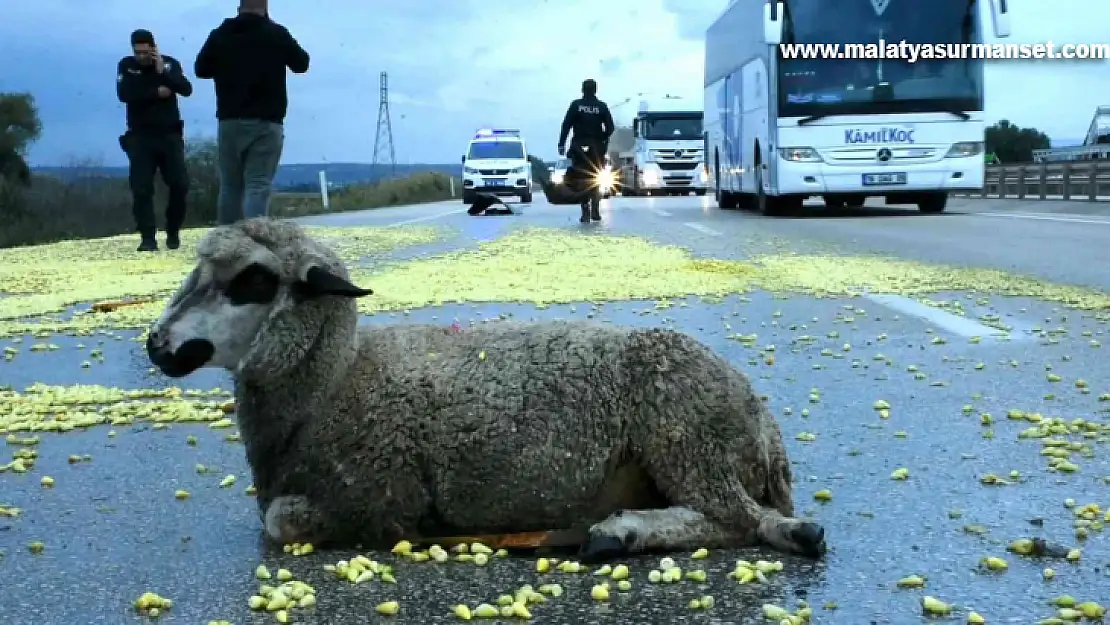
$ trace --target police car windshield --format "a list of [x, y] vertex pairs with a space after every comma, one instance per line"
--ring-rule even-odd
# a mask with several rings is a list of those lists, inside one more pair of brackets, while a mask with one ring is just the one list
[[[912, 63], [905, 60], [874, 58], [881, 55], [856, 52], [857, 57], [867, 55], [873, 58], [787, 58], [779, 49], [779, 116], [786, 117], [837, 114], [983, 110], [983, 60], [967, 58], [958, 44], [982, 43], [979, 9], [976, 0], [930, 0], [926, 2], [891, 0], [842, 0], [832, 3], [822, 0], [789, 0], [785, 17], [783, 44], [838, 44], [842, 53], [849, 44], [862, 51], [868, 43], [875, 49], [880, 39], [895, 47], [903, 40], [910, 44], [945, 44], [928, 48]], [[950, 58], [925, 58], [938, 50]], [[885, 82], [890, 84], [876, 89], [876, 85]]]
[[517, 141], [484, 141], [480, 142], [474, 142], [470, 144], [468, 159], [521, 159], [525, 158], [523, 144]]
[[702, 139], [702, 118], [698, 116], [669, 116], [665, 117], [649, 116], [644, 120], [644, 138], [650, 140], [687, 139]]

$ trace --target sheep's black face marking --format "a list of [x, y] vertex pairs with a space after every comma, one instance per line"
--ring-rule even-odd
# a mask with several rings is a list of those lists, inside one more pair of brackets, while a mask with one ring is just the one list
[[276, 296], [281, 282], [279, 277], [263, 265], [255, 263], [248, 266], [238, 273], [224, 288], [224, 293], [232, 305], [239, 306], [250, 304], [270, 304]]

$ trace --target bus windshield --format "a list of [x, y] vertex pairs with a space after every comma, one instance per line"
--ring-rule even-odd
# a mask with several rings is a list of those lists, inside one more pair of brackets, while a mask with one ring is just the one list
[[[934, 45], [930, 51], [949, 58], [919, 58], [914, 62], [898, 58], [856, 58], [785, 58], [779, 48], [779, 117], [823, 115], [944, 111], [983, 111], [983, 60], [961, 50], [959, 45]], [[783, 44], [839, 44], [840, 52], [846, 52], [846, 46], [883, 42], [888, 45], [909, 44], [973, 44], [982, 42], [978, 3], [974, 0], [943, 0], [915, 1], [893, 0], [789, 0], [784, 18]]]
[[681, 115], [663, 116], [649, 115], [643, 120], [644, 138], [649, 140], [702, 139], [702, 116]]

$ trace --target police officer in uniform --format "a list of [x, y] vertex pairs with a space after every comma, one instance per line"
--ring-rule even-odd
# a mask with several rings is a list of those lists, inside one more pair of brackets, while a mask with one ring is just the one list
[[126, 106], [127, 132], [120, 137], [120, 146], [129, 157], [130, 167], [129, 179], [133, 198], [133, 213], [141, 239], [138, 251], [158, 251], [153, 204], [155, 172], [159, 170], [169, 192], [166, 214], [166, 246], [173, 250], [180, 246], [179, 232], [185, 217], [189, 181], [184, 152], [183, 125], [176, 96], [189, 97], [194, 89], [176, 58], [159, 53], [150, 31], [139, 29], [131, 34], [132, 55], [120, 59], [117, 70], [117, 96]]
[[[573, 169], [579, 175], [600, 172], [604, 165], [604, 158], [608, 148], [608, 142], [615, 129], [614, 123], [609, 109], [606, 103], [597, 98], [597, 83], [592, 79], [586, 79], [582, 84], [582, 97], [571, 102], [563, 120], [558, 145], [558, 152], [560, 156], [567, 154], [564, 147], [569, 133], [573, 128], [573, 136], [570, 148]], [[601, 191], [595, 187], [595, 191], [587, 201], [582, 204], [582, 215], [579, 222], [588, 223], [591, 219], [598, 222], [601, 218], [599, 210]]]

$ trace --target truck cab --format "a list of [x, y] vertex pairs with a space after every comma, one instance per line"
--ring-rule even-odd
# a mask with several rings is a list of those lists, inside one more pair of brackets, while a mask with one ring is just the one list
[[469, 140], [466, 151], [462, 157], [463, 203], [468, 205], [473, 203], [478, 192], [502, 197], [517, 196], [523, 204], [532, 202], [532, 171], [525, 143], [518, 130], [482, 128]]
[[633, 123], [634, 146], [632, 162], [620, 168], [621, 191], [623, 195], [684, 195], [693, 192], [700, 196], [706, 194], [709, 182], [704, 161], [703, 110], [688, 110], [688, 105], [673, 105], [669, 99], [667, 105], [642, 101]]

